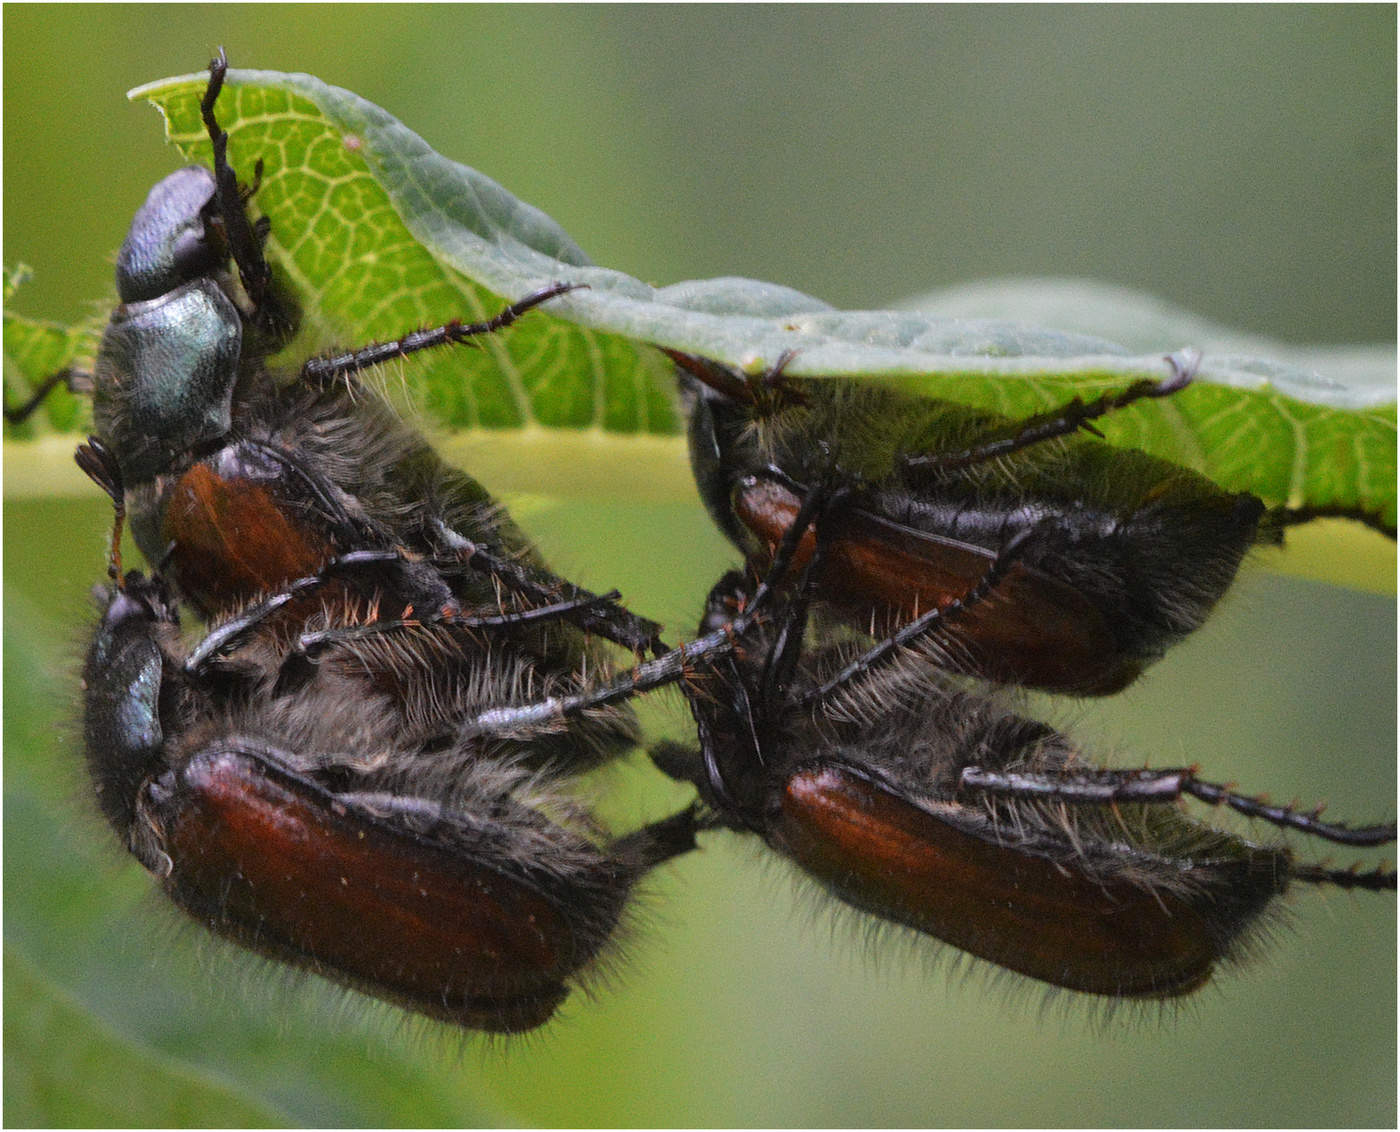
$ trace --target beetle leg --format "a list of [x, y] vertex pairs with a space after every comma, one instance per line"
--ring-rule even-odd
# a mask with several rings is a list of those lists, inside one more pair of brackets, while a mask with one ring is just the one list
[[3, 417], [9, 425], [18, 425], [28, 419], [56, 388], [64, 385], [72, 394], [86, 392], [85, 386], [90, 386], [91, 375], [75, 366], [68, 366], [45, 378], [32, 391], [27, 399], [17, 406], [12, 406], [6, 389], [3, 404]]
[[1106, 394], [1089, 403], [1077, 396], [1061, 407], [1032, 417], [1022, 423], [1014, 435], [984, 442], [962, 451], [933, 453], [906, 456], [903, 460], [905, 467], [938, 472], [951, 471], [990, 461], [1049, 440], [1074, 434], [1081, 429], [1102, 436], [1093, 425], [1093, 421], [1141, 400], [1163, 398], [1177, 393], [1191, 382], [1200, 362], [1200, 355], [1193, 352], [1183, 358], [1175, 354], [1165, 356], [1174, 373], [1166, 381], [1138, 380], [1119, 393]]
[[459, 321], [413, 331], [396, 340], [368, 344], [354, 350], [310, 359], [301, 369], [301, 378], [311, 385], [324, 388], [338, 378], [346, 378], [360, 371], [413, 353], [446, 345], [471, 344], [470, 339], [506, 328], [528, 311], [553, 298], [587, 286], [560, 282], [544, 287], [507, 306], [488, 320], [465, 324]]
[[[768, 578], [770, 592], [779, 582], [808, 527], [812, 527], [815, 533], [814, 549], [804, 568], [802, 577], [782, 612], [775, 641], [766, 658], [760, 685], [760, 718], [775, 718], [781, 706], [789, 701], [788, 689], [803, 651], [810, 603], [817, 588], [826, 547], [824, 516], [830, 506], [847, 493], [835, 489], [827, 482], [812, 489], [785, 536], [789, 557], [780, 564], [776, 556]], [[764, 592], [762, 584], [746, 612], [745, 626], [753, 621], [752, 606], [758, 603], [758, 594]]]
[[1188, 795], [1214, 805], [1225, 805], [1244, 815], [1345, 845], [1369, 847], [1392, 843], [1397, 837], [1396, 823], [1356, 827], [1320, 821], [1321, 808], [1305, 813], [1292, 806], [1276, 806], [1260, 798], [1240, 794], [1225, 786], [1200, 780], [1192, 768], [1173, 768], [1129, 770], [1110, 769], [1078, 771], [1070, 775], [993, 771], [973, 766], [962, 770], [961, 785], [966, 789], [1006, 796], [1098, 805], [1118, 803], [1170, 803]]
[[577, 626], [641, 655], [649, 650], [658, 656], [667, 650], [660, 640], [660, 624], [634, 614], [617, 602], [618, 594], [601, 598], [578, 586], [500, 554], [462, 535], [439, 520], [434, 520], [434, 534], [452, 555], [452, 563], [496, 578], [507, 588], [534, 603], [547, 605], [565, 600], [577, 600]]
[[1340, 518], [1358, 522], [1393, 540], [1398, 536], [1396, 526], [1376, 513], [1345, 506], [1314, 506], [1297, 508], [1283, 507], [1272, 508], [1266, 511], [1260, 525], [1265, 528], [1273, 527], [1281, 536], [1283, 528], [1299, 525], [1323, 518]]
[[229, 254], [236, 265], [243, 290], [252, 306], [251, 322], [275, 343], [283, 344], [291, 338], [300, 317], [296, 304], [289, 294], [275, 286], [271, 267], [262, 251], [272, 228], [270, 221], [265, 215], [253, 223], [248, 216], [247, 203], [261, 185], [263, 168], [261, 159], [256, 163], [253, 184], [240, 189], [236, 174], [227, 158], [228, 134], [219, 124], [215, 115], [215, 105], [223, 87], [228, 65], [224, 49], [220, 47], [217, 55], [209, 64], [210, 79], [201, 102], [201, 116], [212, 145], [216, 216], [209, 219], [220, 229]]
[[896, 631], [856, 658], [816, 689], [806, 694], [799, 702], [804, 705], [823, 701], [836, 690], [896, 656], [899, 650], [917, 639], [934, 631], [944, 622], [988, 598], [995, 590], [1012, 566], [1024, 555], [1026, 546], [1048, 525], [1054, 525], [1051, 520], [1022, 530], [1005, 544], [979, 580], [959, 598], [945, 605], [933, 608], [903, 625]]
[[696, 834], [712, 826], [713, 820], [702, 817], [698, 807], [693, 804], [673, 815], [649, 824], [631, 833], [615, 839], [608, 847], [610, 855], [623, 861], [634, 862], [640, 870], [647, 870], [696, 849]]
[[380, 566], [406, 566], [410, 564], [398, 550], [366, 550], [353, 552], [331, 559], [316, 573], [295, 580], [264, 600], [251, 605], [211, 630], [191, 652], [184, 665], [187, 674], [196, 677], [202, 676], [225, 655], [242, 644], [270, 618], [290, 602], [313, 593], [335, 579]]
[[306, 659], [313, 661], [328, 648], [370, 638], [401, 629], [415, 629], [431, 623], [471, 629], [490, 628], [505, 628], [555, 619], [567, 619], [578, 610], [613, 604], [620, 595], [616, 590], [603, 595], [586, 595], [516, 612], [485, 614], [428, 612], [408, 618], [379, 620], [362, 625], [335, 628], [302, 634], [297, 641], [295, 653]]
[[1344, 870], [1308, 863], [1292, 865], [1289, 876], [1299, 882], [1371, 891], [1395, 891], [1397, 887], [1397, 875], [1394, 870], [1379, 866], [1369, 871], [1362, 871], [1358, 864]]
[[201, 103], [201, 116], [213, 146], [213, 171], [216, 187], [216, 199], [229, 252], [237, 266], [244, 291], [260, 316], [266, 311], [272, 280], [270, 268], [262, 252], [262, 245], [247, 214], [244, 196], [239, 188], [236, 174], [227, 158], [228, 133], [220, 127], [213, 111], [223, 86], [228, 65], [224, 50], [220, 48], [217, 57], [209, 63], [210, 79]]

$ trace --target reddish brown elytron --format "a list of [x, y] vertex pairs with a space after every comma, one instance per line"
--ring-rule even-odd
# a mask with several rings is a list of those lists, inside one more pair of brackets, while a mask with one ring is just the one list
[[207, 464], [195, 464], [177, 480], [169, 494], [160, 532], [171, 549], [170, 569], [179, 577], [182, 589], [204, 614], [231, 608], [258, 595], [273, 592], [299, 578], [315, 573], [332, 557], [333, 545], [274, 492], [272, 483], [220, 475]]
[[[1125, 880], [1092, 879], [1049, 857], [999, 844], [986, 823], [979, 825], [961, 806], [922, 808], [851, 767], [828, 766], [797, 771], [784, 783], [780, 816], [768, 833], [772, 844], [849, 903], [894, 919], [1007, 968], [1053, 984], [1088, 993], [1131, 997], [1186, 994], [1207, 980], [1219, 956], [1210, 925], [1190, 903], [1166, 889], [1152, 891]], [[1260, 898], [1282, 892], [1285, 874], [1275, 872], [1277, 856], [1261, 849], [1236, 863], [1240, 881], [1263, 886]], [[1270, 877], [1279, 885], [1270, 893]]]
[[[449, 825], [435, 836], [413, 833], [248, 754], [207, 751], [149, 787], [151, 817], [162, 826], [171, 868], [165, 882], [171, 897], [198, 918], [223, 922], [243, 943], [280, 959], [352, 973], [351, 981], [418, 1012], [471, 1028], [520, 1032], [545, 1022], [568, 992], [564, 980], [591, 959], [610, 933], [603, 929], [587, 940], [577, 937], [565, 909], [575, 891], [605, 890], [615, 869], [602, 857], [594, 863], [595, 877], [512, 874], [473, 858]], [[622, 902], [616, 901], [603, 918], [616, 921]]]
[[[1013, 676], [1017, 682], [1049, 689], [1072, 688], [1081, 694], [1108, 694], [1127, 686], [1141, 672], [1142, 664], [1123, 655], [1102, 611], [1079, 591], [1042, 571], [1014, 562], [989, 597], [961, 613], [949, 632], [957, 643], [955, 653], [972, 672], [992, 678]], [[852, 623], [869, 627], [876, 636], [885, 636], [920, 615], [961, 600], [980, 582], [996, 561], [995, 553], [973, 544], [904, 526], [858, 507], [846, 507], [834, 512], [823, 526], [823, 559], [818, 583], [827, 603]], [[797, 515], [801, 500], [787, 486], [754, 476], [736, 487], [733, 496], [734, 515], [768, 548], [758, 563], [771, 564], [772, 554]], [[810, 530], [798, 546], [793, 566], [805, 567], [817, 540]]]

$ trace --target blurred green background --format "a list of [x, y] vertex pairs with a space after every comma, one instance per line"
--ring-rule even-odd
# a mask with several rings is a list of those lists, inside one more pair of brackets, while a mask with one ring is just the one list
[[[199, 69], [220, 43], [236, 66], [308, 71], [383, 105], [444, 153], [481, 169], [557, 218], [596, 260], [656, 283], [738, 273], [790, 284], [843, 307], [876, 307], [931, 288], [1003, 274], [1078, 274], [1147, 290], [1227, 324], [1299, 343], [1395, 339], [1395, 10], [1390, 7], [1195, 8], [107, 7], [6, 5], [4, 19], [4, 259], [36, 268], [19, 305], [28, 314], [71, 320], [111, 294], [110, 261], [145, 190], [176, 163], [153, 112], [122, 97], [136, 83]], [[1392, 899], [1301, 893], [1267, 955], [1164, 1020], [1125, 1012], [1112, 1022], [1011, 981], [947, 972], [898, 938], [873, 946], [745, 847], [719, 840], [656, 879], [615, 978], [538, 1036], [503, 1046], [458, 1041], [313, 986], [289, 994], [278, 971], [211, 944], [167, 912], [90, 816], [69, 732], [88, 585], [100, 575], [108, 508], [89, 497], [5, 500], [5, 1122], [10, 1123], [735, 1125], [1394, 1125], [1396, 1114], [1395, 912]], [[1202, 762], [1210, 773], [1283, 798], [1330, 799], [1333, 816], [1371, 818], [1395, 813], [1395, 602], [1279, 578], [1254, 568], [1216, 618], [1133, 689], [1105, 704], [1056, 705], [1054, 718], [1121, 763]], [[732, 558], [692, 498], [655, 498], [656, 470], [638, 464], [607, 489], [511, 499], [561, 570], [688, 630], [707, 587]], [[605, 782], [619, 824], [660, 812], [684, 797], [636, 762]], [[686, 721], [675, 701], [648, 708], [653, 725], [680, 733]]]

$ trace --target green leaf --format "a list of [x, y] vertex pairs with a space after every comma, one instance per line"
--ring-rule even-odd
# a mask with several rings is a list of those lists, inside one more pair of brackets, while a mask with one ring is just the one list
[[[304, 300], [309, 324], [298, 348], [396, 337], [413, 326], [490, 315], [504, 302], [561, 278], [590, 287], [552, 302], [476, 350], [449, 351], [412, 363], [412, 385], [432, 417], [453, 430], [567, 428], [622, 433], [674, 433], [679, 426], [661, 346], [711, 357], [750, 372], [763, 371], [786, 350], [798, 350], [788, 373], [885, 381], [924, 394], [1020, 416], [1170, 371], [1163, 352], [1191, 344], [1190, 336], [1163, 339], [1173, 322], [1142, 316], [1142, 305], [1112, 291], [1098, 297], [1131, 348], [1095, 334], [1046, 329], [998, 318], [946, 317], [907, 311], [842, 312], [783, 286], [730, 277], [658, 288], [591, 263], [560, 226], [483, 175], [439, 155], [393, 117], [357, 96], [305, 75], [233, 70], [218, 106], [234, 165], [248, 177], [260, 159], [265, 169], [255, 203], [272, 221], [270, 255]], [[1103, 422], [1106, 438], [1200, 470], [1231, 490], [1252, 490], [1270, 504], [1361, 511], [1389, 527], [1396, 523], [1396, 418], [1392, 355], [1373, 355], [1370, 367], [1349, 366], [1346, 384], [1300, 365], [1227, 350], [1207, 353], [1196, 384], [1171, 399], [1142, 403]], [[139, 87], [130, 97], [151, 100], [166, 116], [170, 137], [191, 160], [208, 161], [210, 148], [198, 112], [207, 76], [198, 74]], [[619, 496], [635, 486], [635, 472], [617, 476]]]
[[[95, 349], [102, 325], [95, 321], [71, 327], [25, 318], [12, 312], [12, 298], [29, 275], [29, 268], [20, 265], [4, 273], [4, 375], [6, 396], [26, 397], [50, 375], [74, 365], [84, 366]], [[61, 387], [45, 398], [41, 409], [15, 430], [18, 435], [33, 435], [50, 429], [61, 432], [73, 431], [81, 427], [86, 417], [82, 401]]]
[[293, 1124], [287, 1116], [253, 1101], [162, 1056], [145, 1052], [103, 1026], [7, 946], [4, 961], [6, 999], [4, 1042], [11, 1052], [5, 1061], [4, 1118], [7, 1126], [129, 1127], [258, 1126]]
[[[587, 257], [547, 216], [517, 201], [488, 178], [442, 159], [388, 114], [357, 97], [304, 76], [232, 71], [217, 110], [230, 135], [230, 160], [247, 175], [263, 160], [265, 170], [256, 205], [273, 221], [269, 251], [305, 303], [312, 337], [324, 345], [397, 338], [409, 329], [451, 319], [485, 319], [522, 292], [517, 281], [533, 271], [546, 283], [574, 276]], [[518, 323], [509, 334], [480, 339], [481, 350], [439, 352], [414, 365], [414, 384], [434, 418], [457, 428], [595, 428], [618, 433], [674, 433], [679, 423], [669, 391], [668, 364], [652, 349], [561, 317], [572, 305], [566, 298]], [[207, 75], [143, 87], [131, 96], [151, 99], [166, 114], [169, 137], [192, 159], [208, 163], [211, 149], [198, 111]], [[506, 261], [514, 254], [522, 261], [515, 273], [481, 270], [481, 260]]]

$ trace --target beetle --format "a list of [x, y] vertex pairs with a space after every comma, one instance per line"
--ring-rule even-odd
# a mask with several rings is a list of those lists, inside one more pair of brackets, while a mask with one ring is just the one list
[[[180, 908], [216, 933], [256, 951], [435, 1019], [471, 1029], [516, 1034], [547, 1022], [575, 984], [600, 966], [638, 880], [651, 868], [694, 847], [695, 813], [691, 808], [618, 839], [607, 835], [571, 791], [569, 769], [552, 756], [562, 733], [580, 745], [579, 719], [526, 722], [511, 717], [511, 705], [573, 683], [473, 638], [528, 619], [557, 620], [574, 612], [563, 606], [502, 615], [495, 605], [445, 621], [365, 627], [357, 610], [327, 592], [328, 571], [299, 581], [302, 595], [318, 590], [317, 608], [294, 643], [275, 629], [285, 592], [218, 621], [194, 649], [185, 645], [167, 585], [133, 571], [99, 592], [100, 617], [84, 667], [86, 761], [101, 811], [127, 847]], [[631, 717], [619, 707], [599, 704], [587, 712], [625, 731]]]
[[[111, 495], [121, 497], [136, 544], [176, 587], [183, 602], [207, 618], [306, 575], [348, 550], [400, 547], [407, 552], [392, 570], [404, 605], [470, 606], [498, 588], [530, 605], [590, 594], [549, 573], [521, 533], [475, 479], [443, 463], [424, 440], [355, 377], [359, 372], [390, 359], [500, 331], [534, 308], [574, 289], [567, 282], [546, 287], [479, 323], [453, 323], [311, 359], [289, 380], [267, 364], [269, 354], [292, 338], [299, 307], [262, 254], [269, 224], [250, 221], [246, 207], [256, 188], [242, 189], [227, 159], [227, 135], [213, 114], [228, 66], [222, 53], [212, 62], [202, 112], [214, 149], [213, 167], [187, 166], [157, 183], [137, 213], [115, 264], [119, 299], [100, 342], [92, 374], [60, 372], [41, 384], [23, 405], [6, 407], [6, 420], [20, 422], [60, 383], [92, 396], [95, 431], [78, 462]], [[578, 601], [579, 627], [640, 651], [654, 646], [658, 627], [610, 602]], [[580, 641], [562, 640], [549, 644], [567, 669], [586, 662]]]
[[[832, 615], [879, 638], [933, 609], [970, 605], [936, 637], [922, 639], [936, 665], [993, 681], [1083, 696], [1119, 692], [1171, 646], [1199, 627], [1229, 587], [1245, 555], [1256, 546], [1279, 544], [1284, 529], [1321, 513], [1266, 507], [1255, 495], [1225, 491], [1203, 475], [1136, 450], [1115, 448], [1080, 435], [1098, 418], [1145, 400], [1175, 396], [1191, 382], [1197, 357], [1171, 355], [1172, 377], [1164, 382], [1144, 380], [1088, 403], [1079, 399], [1025, 421], [855, 381], [788, 378], [786, 355], [766, 374], [751, 379], [705, 359], [672, 351], [688, 406], [690, 458], [702, 498], [719, 527], [757, 567], [768, 561], [807, 491], [823, 481], [843, 488], [843, 496], [808, 536], [799, 557], [805, 561], [819, 536], [824, 544], [818, 616]], [[995, 588], [973, 604], [964, 599], [995, 577]]]
[[[922, 663], [917, 637], [939, 632], [997, 586], [995, 575], [948, 610], [932, 610], [860, 653], [807, 627], [824, 578], [820, 557], [830, 545], [820, 535], [807, 558], [803, 546], [842, 491], [826, 485], [809, 493], [779, 540], [768, 572], [756, 586], [744, 572], [730, 571], [713, 587], [695, 640], [609, 686], [551, 702], [547, 711], [562, 714], [683, 675], [699, 744], [657, 743], [650, 753], [659, 770], [696, 787], [709, 812], [696, 831], [723, 828], [757, 836], [846, 904], [1045, 983], [1115, 1001], [1176, 998], [1204, 986], [1215, 970], [1250, 955], [1294, 884], [1368, 891], [1395, 891], [1397, 874], [1386, 867], [1341, 869], [1299, 860], [1283, 845], [1257, 843], [1191, 819], [1173, 804], [1191, 798], [1335, 844], [1371, 848], [1396, 841], [1394, 821], [1355, 827], [1205, 780], [1194, 768], [1101, 770], [1071, 737], [1009, 708], [1006, 695], [990, 694]], [[787, 586], [789, 571], [800, 571], [800, 583]]]
[[[58, 383], [92, 394], [95, 435], [77, 449], [78, 464], [118, 506], [113, 548], [126, 520], [138, 546], [189, 609], [215, 619], [332, 563], [360, 558], [359, 567], [339, 572], [330, 584], [363, 612], [383, 608], [388, 616], [423, 609], [450, 613], [496, 601], [506, 610], [561, 604], [567, 613], [548, 622], [522, 620], [500, 644], [506, 663], [525, 663], [558, 680], [604, 663], [589, 635], [610, 639], [638, 652], [659, 647], [657, 625], [552, 574], [500, 505], [469, 475], [448, 465], [387, 404], [355, 379], [359, 371], [392, 358], [501, 331], [533, 308], [573, 289], [566, 283], [545, 288], [480, 323], [454, 323], [308, 360], [290, 380], [268, 364], [268, 355], [294, 333], [299, 307], [261, 253], [270, 227], [246, 214], [253, 189], [242, 189], [227, 159], [227, 136], [213, 114], [227, 69], [222, 53], [212, 63], [202, 109], [214, 151], [213, 167], [187, 166], [158, 183], [136, 214], [115, 265], [119, 297], [98, 349], [92, 374], [57, 373], [6, 417], [21, 420]], [[617, 755], [632, 744], [630, 724], [586, 725], [555, 745], [554, 756], [582, 769]], [[281, 613], [291, 627], [305, 617], [296, 606]]]
[[700, 630], [703, 639], [723, 626], [738, 633], [737, 648], [712, 656], [686, 684], [700, 745], [658, 743], [651, 755], [662, 771], [695, 785], [720, 826], [759, 838], [844, 903], [1041, 982], [1114, 1001], [1175, 998], [1201, 987], [1216, 968], [1246, 956], [1292, 884], [1315, 884], [1374, 891], [1396, 889], [1395, 872], [1334, 869], [1299, 861], [1281, 844], [1259, 844], [1193, 820], [1171, 803], [1190, 796], [1343, 845], [1372, 846], [1395, 842], [1395, 823], [1352, 828], [1201, 780], [1193, 769], [1099, 770], [1072, 739], [1041, 722], [1014, 713], [1004, 701], [913, 660], [907, 648], [876, 646], [853, 662], [849, 645], [810, 642], [805, 628], [813, 575], [772, 617], [735, 616], [753, 605], [759, 591], [737, 570], [714, 586]]

